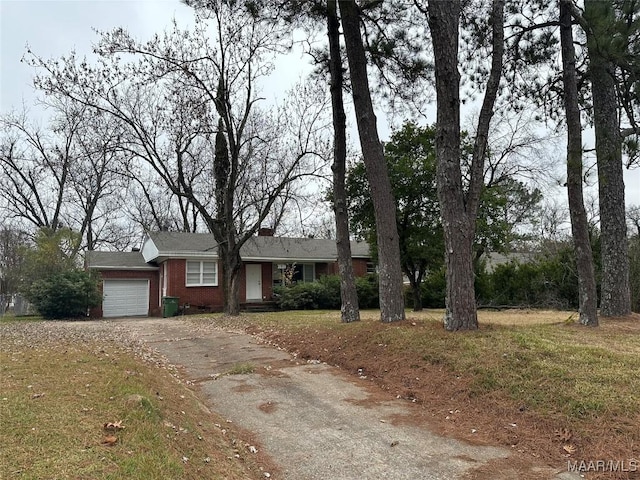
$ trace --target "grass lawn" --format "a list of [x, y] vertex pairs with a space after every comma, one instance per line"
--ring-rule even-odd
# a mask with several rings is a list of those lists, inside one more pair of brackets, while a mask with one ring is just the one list
[[177, 380], [172, 371], [149, 357], [145, 359], [129, 345], [120, 344], [114, 339], [79, 335], [54, 322], [38, 322], [33, 319], [28, 322], [1, 322], [0, 327], [0, 478], [13, 479], [249, 479], [265, 478], [254, 454], [249, 451], [246, 435], [207, 410], [190, 390]]

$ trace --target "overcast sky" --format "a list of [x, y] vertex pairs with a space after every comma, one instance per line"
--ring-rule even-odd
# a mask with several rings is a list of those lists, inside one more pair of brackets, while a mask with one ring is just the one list
[[[13, 108], [20, 110], [23, 100], [29, 108], [36, 97], [31, 85], [33, 69], [20, 62], [27, 44], [34, 53], [44, 58], [56, 57], [67, 54], [74, 49], [79, 57], [90, 53], [92, 44], [97, 38], [92, 29], [107, 30], [116, 27], [124, 27], [137, 37], [145, 39], [167, 27], [174, 16], [182, 26], [192, 19], [192, 10], [177, 0], [0, 0], [0, 114], [6, 113]], [[627, 203], [640, 204], [640, 169], [630, 172], [625, 172]], [[298, 53], [292, 58], [281, 61], [275, 75], [285, 76], [293, 65], [299, 68], [308, 64], [308, 60]], [[296, 72], [284, 81], [277, 78], [279, 86], [292, 84], [300, 74]]]

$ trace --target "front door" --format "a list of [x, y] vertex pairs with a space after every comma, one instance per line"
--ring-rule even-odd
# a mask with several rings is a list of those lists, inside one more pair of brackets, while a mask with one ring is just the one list
[[256, 302], [262, 301], [262, 264], [246, 264], [246, 301]]

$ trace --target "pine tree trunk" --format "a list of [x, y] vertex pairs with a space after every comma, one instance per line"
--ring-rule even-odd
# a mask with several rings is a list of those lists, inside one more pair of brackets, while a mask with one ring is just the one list
[[460, 5], [460, 1], [430, 1], [429, 6], [429, 23], [434, 51], [437, 101], [437, 120], [436, 145], [437, 167], [436, 171], [438, 195], [440, 204], [445, 244], [446, 289], [444, 327], [448, 330], [473, 329], [477, 328], [477, 317], [473, 284], [473, 271], [471, 257], [472, 233], [469, 239], [469, 229], [464, 208], [460, 161], [460, 99], [459, 95], [460, 77], [458, 70], [458, 46]]
[[587, 30], [587, 45], [589, 60], [589, 71], [592, 88], [594, 124], [598, 173], [601, 238], [602, 271], [600, 312], [602, 316], [623, 316], [631, 313], [628, 246], [625, 212], [625, 189], [623, 175], [620, 128], [618, 120], [618, 108], [613, 64], [607, 59], [607, 53], [600, 44], [609, 42], [607, 27], [613, 19], [610, 5], [600, 0], [585, 0], [585, 16], [591, 28]]
[[391, 322], [405, 319], [404, 307], [403, 288], [399, 243], [396, 220], [396, 206], [390, 182], [382, 145], [378, 136], [376, 119], [371, 99], [367, 74], [366, 57], [361, 35], [358, 7], [354, 0], [339, 2], [349, 67], [352, 91], [360, 142], [375, 213], [379, 264], [379, 291], [381, 318], [382, 322]]
[[573, 44], [572, 21], [569, 3], [573, 0], [560, 0], [560, 30], [563, 70], [564, 98], [567, 128], [567, 188], [573, 240], [578, 274], [579, 298], [579, 320], [582, 325], [593, 326], [598, 326], [597, 307], [597, 291], [587, 217], [583, 197], [582, 129], [578, 99], [578, 92], [575, 59], [575, 49]]
[[334, 202], [334, 210], [336, 226], [336, 240], [340, 280], [341, 302], [341, 322], [348, 323], [360, 320], [358, 301], [350, 245], [346, 187], [345, 185], [347, 148], [346, 147], [346, 119], [342, 93], [343, 83], [342, 64], [340, 52], [339, 25], [336, 0], [328, 0], [327, 21], [330, 57], [329, 66], [331, 80], [330, 87], [332, 103], [334, 134], [333, 188]]
[[431, 0], [428, 5], [429, 24], [434, 52], [437, 102], [437, 129], [436, 133], [437, 183], [445, 241], [446, 291], [444, 326], [449, 331], [478, 329], [478, 325], [474, 286], [473, 246], [480, 195], [484, 185], [484, 160], [486, 153], [489, 128], [501, 77], [504, 48], [504, 0], [493, 0], [492, 5], [492, 48], [491, 69], [488, 76], [485, 94], [479, 116], [468, 187], [466, 194], [463, 187], [460, 160], [460, 76], [458, 70], [458, 46], [461, 5], [460, 0]]

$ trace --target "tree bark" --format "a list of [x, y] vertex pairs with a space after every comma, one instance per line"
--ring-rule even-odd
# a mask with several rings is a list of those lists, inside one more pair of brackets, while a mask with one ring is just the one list
[[353, 1], [344, 1], [339, 3], [349, 67], [354, 105], [361, 147], [375, 212], [379, 267], [379, 291], [381, 318], [382, 322], [391, 322], [405, 319], [402, 275], [400, 259], [399, 241], [396, 222], [396, 206], [390, 182], [382, 145], [378, 136], [376, 119], [371, 98], [367, 74], [366, 57], [360, 29], [360, 17], [357, 4]]
[[437, 102], [437, 123], [436, 142], [438, 198], [440, 202], [445, 244], [446, 288], [444, 327], [449, 331], [478, 329], [478, 325], [474, 286], [473, 245], [480, 194], [484, 185], [484, 159], [487, 146], [488, 132], [501, 76], [504, 41], [503, 20], [504, 0], [494, 0], [492, 10], [492, 62], [486, 90], [479, 116], [468, 189], [466, 195], [463, 188], [460, 160], [460, 75], [458, 71], [458, 45], [461, 4], [460, 0], [431, 0], [428, 5], [428, 19], [434, 51]]
[[219, 244], [219, 258], [223, 261], [222, 270], [223, 310], [224, 315], [235, 316], [239, 315], [240, 307], [240, 303], [239, 296], [242, 261], [237, 248], [234, 248], [230, 251], [225, 248], [223, 244]]
[[446, 290], [444, 325], [447, 330], [476, 329], [478, 324], [475, 301], [474, 287], [469, 274], [473, 272], [471, 259], [473, 235], [469, 235], [469, 228], [464, 204], [462, 178], [460, 163], [460, 99], [459, 95], [460, 77], [458, 69], [458, 49], [460, 6], [460, 1], [433, 1], [429, 1], [429, 23], [434, 51], [437, 107], [436, 153], [437, 159], [436, 173], [438, 195], [440, 203], [445, 243]]
[[625, 212], [625, 200], [620, 130], [618, 118], [618, 108], [613, 64], [608, 58], [608, 53], [603, 45], [609, 42], [607, 27], [613, 19], [610, 4], [597, 0], [584, 0], [585, 11], [584, 16], [588, 23], [587, 34], [587, 47], [589, 59], [589, 71], [592, 88], [594, 124], [598, 173], [601, 238], [602, 271], [600, 312], [602, 316], [623, 316], [631, 313], [628, 247]]
[[423, 309], [421, 290], [421, 284], [414, 279], [410, 279], [410, 283], [412, 292], [413, 304], [413, 311], [416, 312], [422, 311]]
[[334, 161], [332, 167], [333, 179], [334, 210], [336, 226], [336, 241], [341, 292], [341, 322], [348, 323], [360, 320], [359, 307], [352, 260], [349, 232], [349, 221], [347, 207], [347, 198], [345, 182], [347, 149], [346, 144], [346, 118], [342, 93], [343, 83], [342, 63], [340, 51], [339, 28], [336, 0], [328, 0], [327, 9], [327, 26], [330, 56], [329, 60], [330, 84], [334, 133]]
[[[223, 276], [222, 274], [223, 310], [225, 315], [236, 316], [240, 314], [239, 283], [242, 261], [239, 251], [241, 247], [237, 244], [236, 231], [233, 220], [234, 181], [232, 160], [230, 156], [223, 119], [221, 115], [215, 140], [214, 171], [216, 210], [216, 220], [210, 219], [209, 227], [218, 243], [218, 254], [222, 262]], [[218, 95], [224, 95], [224, 83], [220, 82]], [[225, 113], [222, 109], [221, 114]]]
[[598, 326], [597, 307], [597, 293], [592, 251], [589, 235], [589, 230], [583, 195], [582, 127], [580, 116], [575, 58], [575, 50], [573, 42], [571, 8], [570, 4], [572, 0], [560, 0], [560, 32], [563, 72], [564, 95], [567, 129], [567, 188], [573, 240], [577, 267], [579, 292], [579, 320], [581, 324], [588, 326]]

